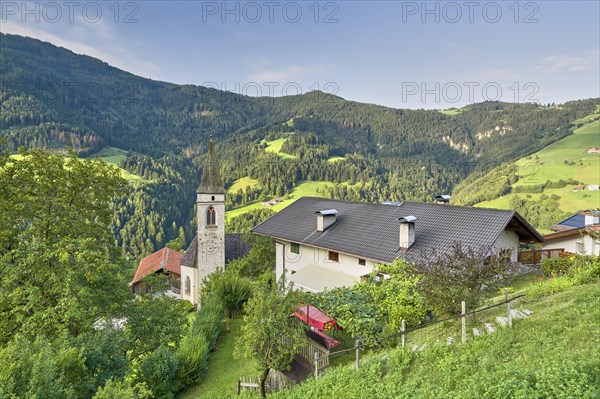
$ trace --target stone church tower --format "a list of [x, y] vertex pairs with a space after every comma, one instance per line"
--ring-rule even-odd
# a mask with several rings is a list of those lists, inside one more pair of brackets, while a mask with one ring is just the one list
[[202, 280], [218, 268], [225, 268], [225, 234], [224, 230], [225, 218], [225, 197], [226, 191], [219, 170], [211, 134], [209, 146], [208, 160], [204, 166], [201, 182], [197, 192], [196, 206], [197, 210], [197, 235], [182, 259], [181, 266], [182, 299], [187, 300], [198, 306], [199, 300], [198, 291], [201, 285]]

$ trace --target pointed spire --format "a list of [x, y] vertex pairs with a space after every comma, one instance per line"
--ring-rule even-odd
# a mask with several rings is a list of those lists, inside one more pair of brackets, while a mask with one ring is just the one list
[[209, 144], [209, 148], [208, 159], [204, 166], [203, 173], [200, 185], [198, 189], [198, 193], [217, 194], [221, 194], [225, 193], [224, 185], [220, 175], [219, 168], [216, 158], [212, 136], [212, 128], [211, 130]]

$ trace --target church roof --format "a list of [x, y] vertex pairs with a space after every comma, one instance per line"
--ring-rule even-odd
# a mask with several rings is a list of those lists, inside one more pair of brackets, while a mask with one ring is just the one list
[[[225, 264], [226, 264], [233, 260], [244, 256], [249, 252], [250, 248], [248, 244], [243, 239], [242, 234], [236, 233], [225, 234]], [[182, 257], [180, 262], [182, 266], [193, 267], [197, 267], [197, 244], [198, 240], [196, 235]]]
[[208, 159], [204, 166], [200, 186], [199, 184], [198, 193], [217, 194], [225, 194], [225, 190], [223, 181], [220, 175], [219, 168], [216, 158], [213, 141], [211, 136], [209, 147]]

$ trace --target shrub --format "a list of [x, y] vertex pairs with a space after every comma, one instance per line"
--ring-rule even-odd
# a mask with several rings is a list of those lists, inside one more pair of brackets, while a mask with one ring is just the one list
[[528, 300], [534, 300], [539, 298], [545, 296], [559, 292], [563, 291], [575, 284], [575, 280], [570, 277], [565, 275], [548, 280], [537, 283], [533, 285], [527, 290], [526, 294]]
[[199, 383], [207, 369], [209, 354], [216, 344], [218, 338], [222, 328], [222, 322], [224, 315], [224, 308], [222, 303], [215, 295], [211, 295], [203, 301], [201, 308], [196, 314], [187, 335], [181, 340], [175, 355], [178, 361], [178, 384], [177, 389], [182, 390], [187, 387]]
[[192, 322], [190, 334], [203, 336], [206, 340], [210, 347], [214, 346], [221, 331], [224, 314], [224, 307], [219, 298], [213, 295], [207, 298], [203, 303], [200, 309]]
[[123, 380], [119, 380], [109, 379], [103, 387], [99, 388], [93, 398], [94, 399], [148, 399], [152, 398], [152, 392], [150, 392], [144, 384], [139, 384], [133, 387], [127, 382]]
[[585, 284], [595, 282], [600, 280], [600, 257], [596, 256], [580, 256], [577, 263], [571, 268], [570, 273], [575, 281], [576, 284]]
[[245, 304], [252, 295], [252, 283], [246, 278], [242, 277], [234, 270], [229, 270], [225, 272], [218, 270], [211, 274], [208, 278], [203, 280], [203, 287], [201, 293], [202, 299], [206, 298], [211, 294], [216, 295], [223, 304], [229, 316], [233, 318], [233, 314], [242, 310]]
[[205, 372], [207, 368], [208, 357], [211, 349], [206, 339], [203, 335], [190, 333], [182, 339], [175, 354], [179, 365], [178, 372], [178, 390], [198, 383]]
[[178, 361], [173, 352], [164, 346], [160, 346], [140, 363], [140, 369], [139, 382], [146, 384], [153, 394], [152, 397], [156, 399], [172, 399], [177, 386], [178, 366]]
[[545, 259], [542, 263], [541, 269], [543, 273], [547, 276], [552, 276], [556, 277], [566, 273], [571, 266], [572, 262], [569, 258], [563, 257], [557, 257], [555, 258]]

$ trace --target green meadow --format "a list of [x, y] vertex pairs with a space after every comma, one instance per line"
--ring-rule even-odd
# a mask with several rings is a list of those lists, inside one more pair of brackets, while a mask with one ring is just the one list
[[289, 138], [282, 138], [266, 142], [267, 144], [267, 148], [266, 146], [265, 151], [272, 152], [278, 154], [281, 159], [292, 159], [296, 158], [296, 156], [288, 154], [281, 152], [281, 149], [283, 145], [288, 139]]
[[[275, 205], [268, 207], [269, 208], [277, 212], [283, 209], [298, 199], [304, 196], [314, 196], [318, 197], [323, 195], [318, 192], [329, 186], [333, 186], [334, 183], [329, 181], [305, 181], [296, 186], [290, 193], [289, 198]], [[230, 210], [227, 211], [226, 216], [228, 218], [234, 217], [255, 209], [262, 208], [268, 208], [262, 201], [256, 201], [248, 205]]]
[[[519, 180], [512, 187], [543, 184], [547, 181], [568, 180], [572, 179], [580, 182], [586, 186], [585, 190], [574, 192], [572, 186], [561, 188], [544, 189], [543, 194], [547, 195], [555, 194], [560, 196], [559, 205], [561, 210], [565, 212], [575, 212], [582, 209], [597, 208], [600, 204], [600, 191], [593, 191], [587, 190], [587, 185], [600, 183], [600, 154], [588, 154], [587, 150], [592, 147], [600, 147], [600, 111], [574, 122], [575, 124], [584, 123], [581, 127], [575, 129], [572, 134], [546, 147], [538, 152], [517, 161]], [[537, 200], [541, 194], [512, 193], [493, 200], [479, 203], [475, 205], [480, 207], [508, 209], [510, 198], [515, 194]]]

